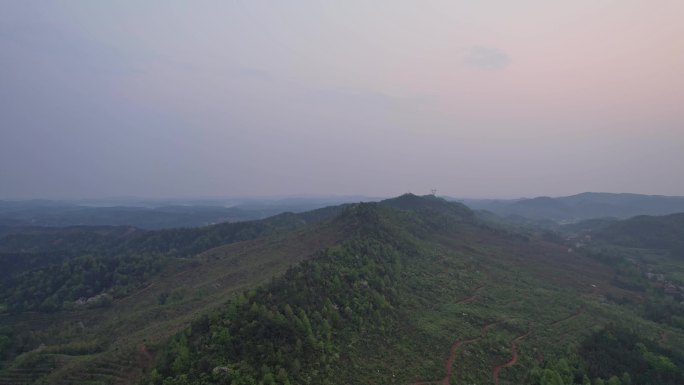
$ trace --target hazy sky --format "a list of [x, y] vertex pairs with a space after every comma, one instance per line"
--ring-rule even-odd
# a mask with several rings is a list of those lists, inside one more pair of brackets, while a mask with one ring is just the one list
[[162, 197], [315, 194], [395, 195], [409, 191], [422, 194], [435, 187], [438, 193], [464, 197], [503, 197], [571, 194], [584, 191], [602, 191], [684, 195], [684, 0], [464, 1], [448, 0], [232, 1], [53, 1], [1, 0], [0, 5], [0, 198], [70, 198], [128, 196]]

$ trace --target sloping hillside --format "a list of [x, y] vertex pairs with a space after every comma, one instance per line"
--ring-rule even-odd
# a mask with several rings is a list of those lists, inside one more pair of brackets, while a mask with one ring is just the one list
[[[189, 324], [191, 320], [219, 306], [236, 293], [267, 281], [300, 261], [314, 256], [345, 238], [345, 230], [333, 224], [313, 224], [282, 234], [278, 234], [210, 249], [189, 259], [175, 258], [157, 275], [151, 278], [138, 290], [103, 307], [74, 306], [67, 310], [45, 313], [25, 312], [0, 316], [0, 324], [10, 327], [13, 338], [4, 358], [11, 358], [0, 372], [0, 384], [40, 383], [57, 384], [115, 383], [131, 383], [141, 375], [141, 370], [150, 365], [148, 346], [154, 346]], [[11, 352], [25, 352], [14, 359]], [[35, 378], [36, 367], [41, 368]]]
[[[300, 224], [207, 250], [189, 257], [169, 253], [170, 262], [141, 287], [103, 307], [76, 307], [51, 313], [3, 314], [0, 323], [10, 328], [0, 384], [133, 384], [141, 380], [148, 384], [425, 384], [429, 383], [548, 384], [548, 378], [562, 378], [561, 383], [585, 383], [585, 378], [620, 379], [627, 376], [637, 385], [650, 378], [661, 384], [678, 384], [684, 379], [678, 367], [684, 367], [684, 331], [673, 322], [662, 323], [644, 316], [640, 303], [656, 293], [616, 283], [616, 267], [561, 245], [481, 222], [465, 206], [432, 197], [403, 196], [382, 202], [355, 204], [304, 214]], [[596, 359], [596, 353], [612, 349], [632, 351], [633, 368], [623, 369], [615, 352]], [[619, 337], [618, 341], [604, 338], [606, 332]]]
[[[159, 354], [156, 366], [147, 379], [150, 384], [253, 383], [276, 384], [325, 384], [542, 383], [544, 376], [563, 376], [581, 382], [584, 376], [602, 377], [625, 376], [643, 381], [642, 373], [614, 372], [610, 363], [588, 368], [585, 356], [567, 354], [604, 325], [619, 322], [623, 327], [639, 329], [645, 354], [656, 348], [678, 364], [684, 363], [681, 347], [675, 341], [683, 341], [682, 331], [670, 332], [668, 348], [651, 343], [662, 327], [641, 318], [633, 309], [605, 301], [607, 296], [636, 297], [640, 294], [611, 286], [612, 268], [581, 254], [571, 253], [563, 246], [525, 238], [477, 224], [460, 206], [433, 199], [406, 196], [378, 205], [363, 204], [351, 207], [336, 219], [357, 232], [336, 247], [292, 269], [282, 277], [230, 302], [226, 308], [195, 321], [192, 327], [178, 334]], [[647, 363], [642, 371], [664, 383], [673, 384], [682, 379], [682, 372], [662, 373]], [[605, 340], [586, 345], [588, 353], [605, 347]]]

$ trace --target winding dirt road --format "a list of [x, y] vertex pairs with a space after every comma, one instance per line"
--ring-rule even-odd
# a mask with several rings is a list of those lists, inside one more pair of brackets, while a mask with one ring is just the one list
[[457, 355], [458, 349], [461, 345], [478, 341], [480, 337], [470, 339], [466, 340], [457, 339], [452, 345], [450, 349], [450, 353], [445, 363], [445, 376], [442, 380], [428, 381], [424, 381], [411, 383], [410, 385], [427, 385], [431, 384], [446, 385], [450, 385], [450, 380], [453, 370], [453, 364]]
[[[466, 340], [458, 339], [457, 338], [451, 346], [449, 355], [445, 363], [445, 376], [442, 380], [428, 381], [422, 381], [410, 383], [409, 385], [428, 385], [432, 384], [445, 385], [450, 385], [450, 380], [453, 370], [453, 366], [458, 350], [461, 345], [478, 341], [482, 337], [477, 337]], [[474, 290], [472, 295], [457, 302], [456, 304], [473, 302], [479, 298], [479, 292], [485, 285], [481, 285]], [[482, 328], [483, 335], [485, 335], [488, 328], [495, 323], [486, 323]]]
[[531, 327], [528, 327], [528, 331], [524, 334], [512, 340], [511, 343], [512, 356], [510, 360], [502, 364], [495, 367], [492, 371], [493, 378], [495, 385], [499, 385], [499, 374], [502, 369], [508, 367], [512, 366], [516, 363], [518, 359], [517, 342], [525, 338], [531, 334]]

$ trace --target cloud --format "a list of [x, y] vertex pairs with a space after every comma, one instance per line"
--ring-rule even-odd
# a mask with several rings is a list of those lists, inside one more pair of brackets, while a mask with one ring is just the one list
[[505, 68], [510, 62], [510, 57], [504, 52], [496, 48], [479, 46], [474, 46], [467, 49], [464, 54], [463, 63], [468, 66], [486, 70], [496, 70]]

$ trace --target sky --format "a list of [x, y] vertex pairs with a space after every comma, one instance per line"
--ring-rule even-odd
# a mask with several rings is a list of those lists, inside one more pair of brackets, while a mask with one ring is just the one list
[[280, 196], [304, 194], [393, 196], [408, 192], [425, 194], [435, 187], [440, 195], [489, 198], [569, 195], [589, 191], [684, 195], [684, 0], [465, 1], [449, 0], [239, 1], [64, 1], [4, 0], [0, 2], [0, 199], [67, 199], [121, 197], [210, 197]]

